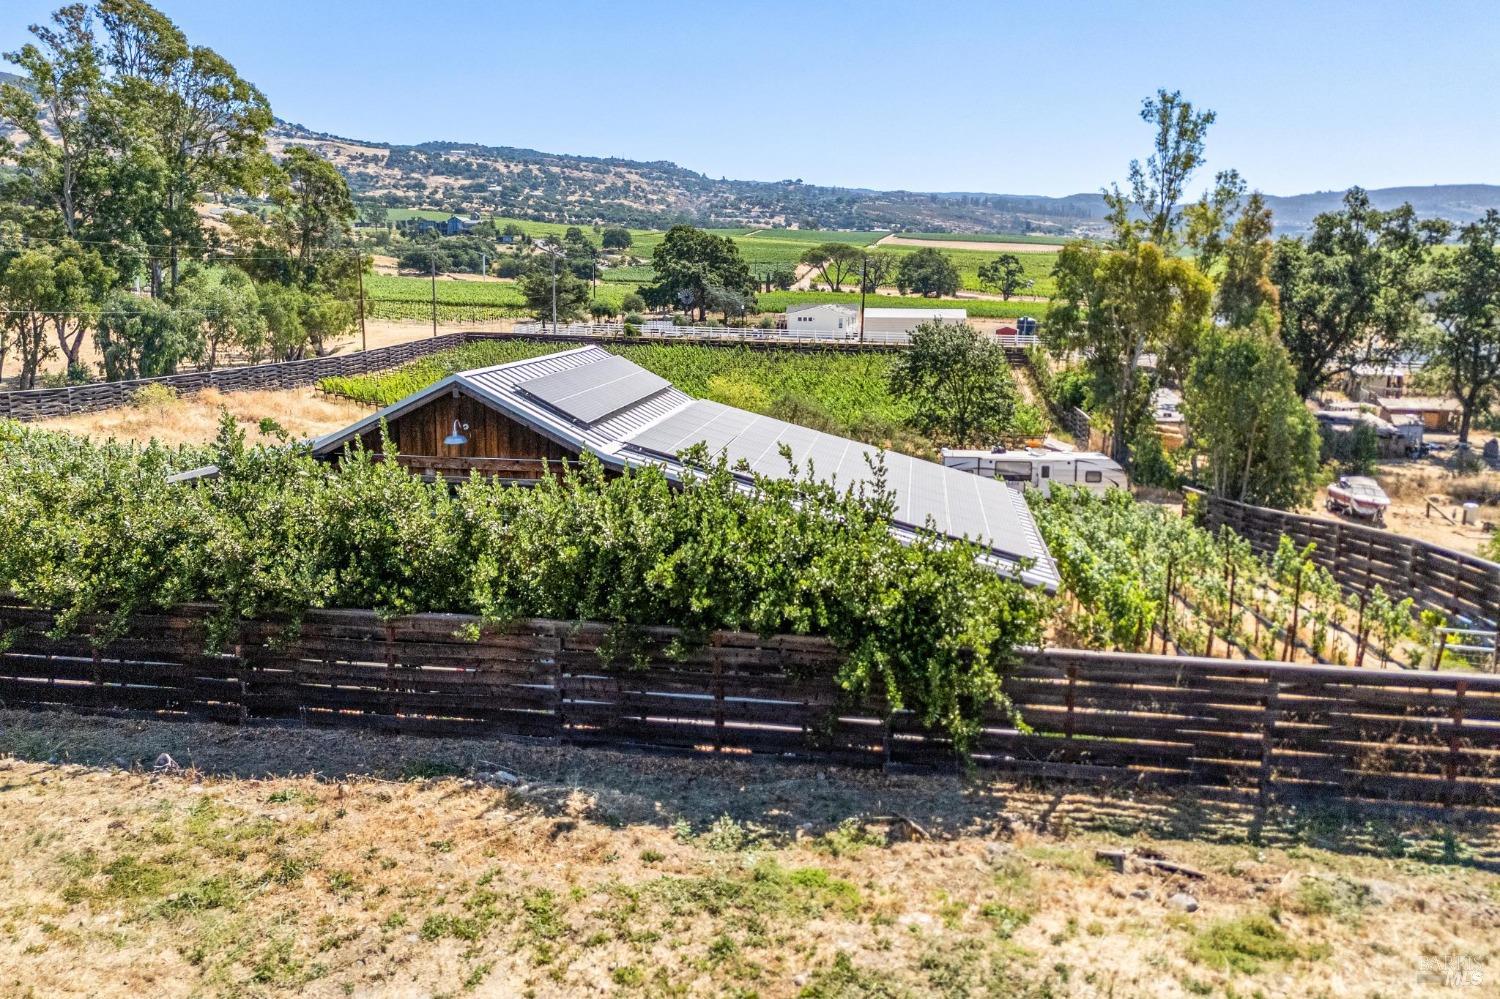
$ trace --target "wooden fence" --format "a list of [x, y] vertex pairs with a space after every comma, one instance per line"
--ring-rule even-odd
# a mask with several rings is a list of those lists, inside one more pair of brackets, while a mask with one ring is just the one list
[[[49, 638], [50, 613], [8, 603], [0, 606], [0, 704], [247, 723], [267, 721], [433, 735], [540, 738], [566, 744], [646, 747], [698, 753], [754, 753], [873, 766], [954, 765], [950, 744], [904, 713], [889, 717], [877, 702], [850, 703], [833, 680], [841, 655], [823, 638], [721, 632], [681, 659], [665, 653], [675, 631], [647, 628], [636, 648], [645, 665], [606, 662], [599, 653], [610, 632], [605, 626], [539, 620], [459, 638], [475, 619], [431, 613], [382, 622], [371, 611], [311, 611], [295, 635], [269, 622], [245, 622], [234, 644], [215, 654], [204, 651], [205, 607], [136, 617], [125, 636], [97, 650], [86, 637]], [[981, 767], [1039, 777], [1227, 787], [1265, 804], [1274, 794], [1500, 808], [1500, 677], [1056, 650], [1028, 656], [1005, 682], [1026, 729], [1000, 710], [991, 711], [972, 758]]]
[[1273, 552], [1284, 534], [1300, 546], [1315, 542], [1313, 561], [1326, 568], [1345, 589], [1359, 594], [1378, 584], [1398, 600], [1409, 595], [1420, 608], [1439, 611], [1452, 620], [1460, 615], [1471, 622], [1492, 624], [1500, 618], [1500, 564], [1372, 527], [1278, 511], [1213, 497], [1195, 490], [1206, 524], [1211, 527], [1227, 524], [1263, 553]]
[[191, 372], [137, 380], [95, 383], [47, 389], [0, 392], [0, 417], [28, 421], [103, 410], [125, 405], [140, 388], [153, 384], [169, 386], [179, 392], [188, 393], [214, 388], [227, 392], [263, 389], [276, 390], [311, 385], [325, 377], [358, 374], [385, 369], [474, 340], [488, 338], [485, 334], [451, 333], [368, 350], [289, 361]]

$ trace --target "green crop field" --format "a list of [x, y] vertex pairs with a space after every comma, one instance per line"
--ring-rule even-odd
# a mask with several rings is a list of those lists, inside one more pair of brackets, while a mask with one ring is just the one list
[[[912, 409], [891, 394], [887, 383], [894, 356], [887, 353], [808, 353], [678, 344], [613, 345], [608, 349], [658, 374], [693, 396], [779, 417], [909, 453], [929, 453], [932, 444], [904, 427]], [[326, 392], [376, 406], [388, 405], [454, 372], [530, 358], [576, 346], [570, 342], [514, 340], [475, 343], [427, 357], [391, 371], [323, 379], [318, 385]]]
[[948, 240], [974, 242], [1019, 243], [1032, 243], [1042, 246], [1060, 246], [1069, 241], [1066, 237], [1029, 234], [961, 233], [941, 232], [902, 232], [897, 234], [900, 238], [940, 241]]
[[[484, 319], [526, 316], [527, 310], [519, 292], [512, 282], [439, 280], [436, 284], [439, 322], [479, 321]], [[426, 278], [374, 275], [366, 277], [366, 293], [373, 318], [428, 321], [431, 313], [432, 283]], [[986, 299], [934, 299], [915, 296], [869, 295], [865, 303], [870, 307], [935, 308], [966, 308], [971, 317], [986, 318], [1044, 317], [1048, 308], [1045, 302], [1004, 302]], [[857, 306], [860, 298], [856, 293], [791, 291], [758, 294], [757, 305], [762, 313], [783, 312], [789, 305], [830, 302]], [[594, 298], [619, 309], [625, 296], [637, 290], [639, 284], [622, 281], [600, 280]], [[648, 268], [630, 268], [625, 270], [639, 275]]]
[[402, 208], [387, 208], [387, 219], [391, 222], [397, 222], [420, 218], [438, 221], [446, 220], [455, 213], [437, 210]]
[[[437, 312], [439, 322], [459, 322], [524, 316], [528, 314], [523, 298], [512, 282], [439, 280], [436, 284]], [[381, 275], [370, 275], [365, 278], [365, 290], [372, 318], [396, 320], [429, 320], [432, 309], [433, 285], [428, 278]], [[625, 295], [634, 290], [633, 286], [600, 282], [594, 297], [618, 309]]]
[[[1040, 319], [1045, 317], [1049, 305], [1045, 302], [1025, 302], [982, 299], [925, 298], [917, 296], [871, 295], [866, 298], [866, 307], [903, 308], [964, 308], [971, 318], [989, 318], [1002, 319], [1029, 316]], [[765, 312], [782, 312], [789, 306], [813, 303], [838, 303], [858, 308], [860, 297], [857, 293], [840, 293], [794, 291], [764, 293], [757, 296], [758, 307]]]

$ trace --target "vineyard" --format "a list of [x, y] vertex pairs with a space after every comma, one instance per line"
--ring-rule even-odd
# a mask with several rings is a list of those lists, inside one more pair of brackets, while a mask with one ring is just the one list
[[1061, 574], [1066, 595], [1057, 605], [1054, 626], [1059, 643], [1081, 647], [1342, 665], [1463, 668], [1468, 664], [1443, 650], [1439, 635], [1444, 620], [1433, 612], [1414, 613], [1413, 601], [1376, 586], [1363, 598], [1346, 594], [1327, 570], [1312, 561], [1312, 547], [1297, 548], [1287, 537], [1269, 558], [1256, 555], [1246, 540], [1225, 527], [1216, 533], [1197, 527], [1191, 519], [1117, 491], [1100, 498], [1083, 492], [1055, 491], [1050, 500], [1028, 492], [1040, 527]]
[[[665, 378], [692, 395], [838, 433], [908, 453], [931, 454], [931, 443], [905, 427], [912, 409], [889, 392], [888, 377], [893, 358], [888, 354], [866, 353], [815, 354], [678, 344], [613, 345], [610, 349]], [[434, 355], [390, 371], [322, 380], [320, 387], [326, 392], [371, 405], [386, 406], [454, 372], [535, 357], [572, 346], [553, 342], [511, 340], [475, 343]]]

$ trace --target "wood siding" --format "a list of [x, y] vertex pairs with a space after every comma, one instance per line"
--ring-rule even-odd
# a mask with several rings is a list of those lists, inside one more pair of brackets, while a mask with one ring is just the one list
[[[452, 458], [513, 458], [563, 460], [578, 458], [578, 452], [564, 447], [459, 390], [441, 395], [389, 421], [388, 431], [400, 454]], [[444, 445], [442, 440], [450, 433], [455, 419], [469, 427], [462, 432], [470, 439], [467, 444], [455, 447]], [[380, 436], [377, 428], [363, 433], [362, 440], [367, 449], [380, 450]]]

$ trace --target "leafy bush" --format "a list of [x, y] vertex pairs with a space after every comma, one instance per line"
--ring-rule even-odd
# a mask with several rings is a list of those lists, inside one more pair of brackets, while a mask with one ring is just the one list
[[706, 471], [677, 488], [656, 468], [610, 477], [592, 457], [534, 488], [517, 488], [476, 476], [455, 489], [412, 476], [395, 463], [354, 448], [336, 465], [319, 464], [301, 444], [249, 447], [228, 417], [209, 456], [221, 469], [218, 477], [177, 485], [165, 480], [183, 458], [161, 448], [125, 449], [0, 424], [0, 588], [33, 605], [57, 608], [62, 632], [97, 613], [108, 619], [94, 639], [103, 644], [136, 613], [191, 601], [213, 602], [210, 641], [228, 642], [241, 618], [283, 618], [291, 629], [309, 607], [369, 607], [384, 615], [439, 611], [475, 614], [497, 625], [531, 616], [614, 623], [613, 653], [627, 652], [638, 626], [673, 625], [694, 645], [716, 628], [826, 635], [847, 655], [835, 679], [850, 696], [879, 695], [968, 744], [984, 707], [1001, 699], [999, 677], [1018, 645], [1039, 640], [1040, 600], [1030, 589], [978, 566], [974, 547], [925, 536], [905, 546], [890, 535], [891, 496], [880, 481], [866, 490], [841, 492], [802, 475], [741, 486], [724, 462], [701, 451], [688, 457]]

